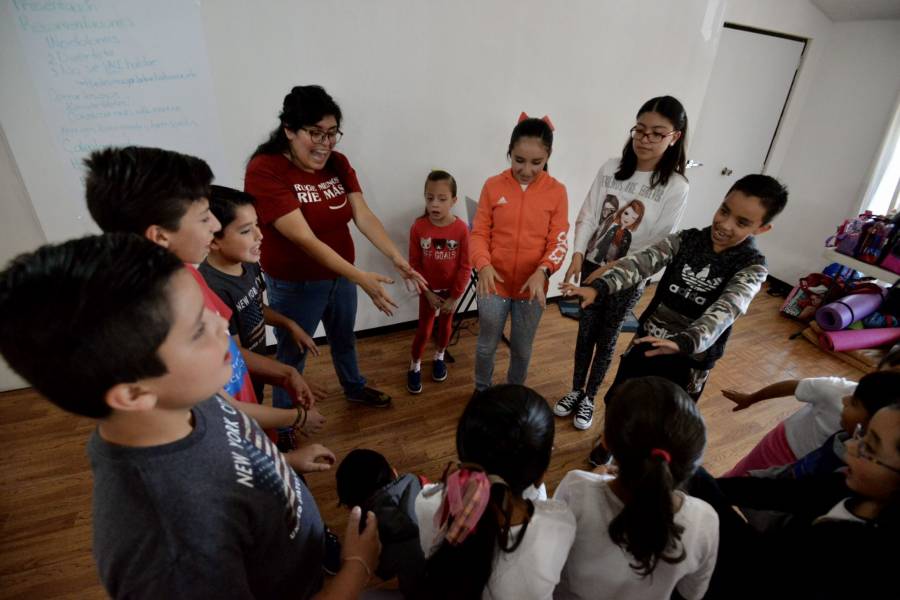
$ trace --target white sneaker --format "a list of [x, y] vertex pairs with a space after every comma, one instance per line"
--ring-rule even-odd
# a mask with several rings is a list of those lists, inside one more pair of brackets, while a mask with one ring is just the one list
[[575, 428], [581, 430], [586, 430], [592, 427], [594, 411], [594, 400], [590, 397], [584, 396], [577, 408], [573, 423]]
[[573, 390], [557, 401], [557, 402], [553, 409], [553, 413], [557, 416], [562, 417], [570, 416], [574, 409], [585, 396], [584, 392], [580, 390]]

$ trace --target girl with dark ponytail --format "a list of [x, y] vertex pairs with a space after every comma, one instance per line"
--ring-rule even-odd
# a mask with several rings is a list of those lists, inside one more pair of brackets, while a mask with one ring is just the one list
[[680, 387], [660, 377], [646, 377], [627, 381], [617, 388], [606, 406], [605, 439], [618, 464], [618, 476], [577, 471], [568, 472], [553, 497], [567, 503], [575, 514], [577, 533], [555, 598], [614, 598], [620, 600], [670, 597], [675, 588], [686, 600], [703, 598], [714, 567], [718, 544], [718, 518], [710, 505], [679, 490], [699, 466], [706, 440], [704, 423], [695, 403]]
[[549, 463], [554, 434], [553, 417], [543, 397], [522, 385], [505, 384], [476, 392], [459, 421], [457, 432], [458, 465], [449, 466], [440, 484], [426, 486], [415, 501], [421, 544], [426, 556], [427, 587], [436, 599], [515, 598], [519, 600], [551, 598], [575, 534], [574, 518], [566, 506], [554, 500], [527, 499], [541, 496], [533, 491], [540, 486]]

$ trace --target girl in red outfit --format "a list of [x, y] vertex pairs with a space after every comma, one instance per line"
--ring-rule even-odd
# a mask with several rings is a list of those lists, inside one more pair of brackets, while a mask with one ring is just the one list
[[437, 350], [434, 356], [432, 379], [439, 382], [445, 380], [448, 375], [444, 355], [451, 333], [454, 308], [469, 280], [471, 267], [468, 252], [468, 228], [462, 220], [452, 214], [451, 210], [457, 201], [457, 185], [455, 180], [447, 171], [434, 170], [427, 176], [424, 192], [426, 207], [425, 214], [414, 222], [410, 230], [409, 261], [411, 268], [424, 276], [428, 286], [419, 296], [419, 322], [412, 348], [412, 357], [407, 378], [407, 388], [410, 393], [417, 394], [422, 391], [421, 374], [421, 358], [437, 318], [437, 331], [435, 337]]

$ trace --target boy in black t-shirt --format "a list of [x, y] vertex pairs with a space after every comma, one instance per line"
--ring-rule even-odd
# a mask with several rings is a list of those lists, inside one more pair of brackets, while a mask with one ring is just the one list
[[[294, 321], [272, 309], [263, 302], [264, 280], [259, 264], [262, 234], [259, 228], [253, 197], [249, 194], [228, 187], [212, 185], [209, 200], [209, 209], [221, 224], [221, 230], [215, 233], [207, 259], [198, 268], [208, 285], [233, 312], [229, 324], [229, 331], [241, 347], [260, 355], [265, 349], [265, 325], [279, 327], [288, 332], [300, 348], [318, 356], [318, 349], [311, 337]], [[304, 432], [311, 433], [320, 430], [326, 419], [313, 407], [308, 413]], [[288, 450], [296, 447], [292, 428], [279, 431], [279, 449]], [[258, 400], [262, 401], [264, 383], [253, 376], [251, 368], [251, 376]]]

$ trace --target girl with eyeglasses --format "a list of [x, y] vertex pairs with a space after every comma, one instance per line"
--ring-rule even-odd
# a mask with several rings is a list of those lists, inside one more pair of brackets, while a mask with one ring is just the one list
[[[674, 232], [685, 208], [689, 185], [685, 176], [685, 147], [688, 130], [687, 114], [679, 101], [670, 96], [652, 98], [641, 106], [620, 157], [612, 158], [601, 166], [582, 206], [576, 222], [572, 260], [563, 282], [579, 282], [584, 286], [598, 277], [608, 265], [625, 255], [644, 249]], [[643, 284], [606, 297], [582, 311], [575, 348], [572, 389], [555, 404], [554, 413], [563, 418], [574, 413], [574, 426], [584, 431], [593, 424], [594, 398], [609, 366], [623, 322], [645, 289]], [[621, 243], [624, 234], [615, 221], [627, 206], [632, 206], [632, 220], [637, 214], [635, 207], [640, 207], [640, 218], [633, 221], [627, 233], [628, 243]], [[620, 243], [610, 246], [610, 232], [615, 229]]]
[[[295, 86], [284, 99], [278, 125], [252, 155], [246, 169], [245, 190], [256, 198], [260, 228], [264, 234], [261, 251], [261, 263], [266, 275], [268, 296], [272, 308], [294, 320], [306, 331], [314, 332], [321, 321], [324, 325], [337, 375], [348, 400], [376, 407], [387, 407], [391, 396], [367, 386], [358, 366], [354, 330], [357, 307], [357, 284], [368, 294], [377, 308], [389, 316], [397, 305], [384, 288], [392, 279], [382, 274], [364, 271], [354, 266], [355, 250], [348, 224], [351, 220], [379, 251], [391, 260], [403, 278], [424, 284], [424, 280], [410, 266], [386, 232], [382, 224], [366, 203], [354, 170], [346, 156], [333, 150], [343, 134], [340, 130], [342, 113], [334, 99], [320, 86]], [[302, 372], [306, 356], [287, 332], [276, 329], [278, 359]], [[272, 401], [276, 407], [290, 406], [292, 400], [276, 388]]]
[[[854, 434], [844, 439], [843, 468], [827, 473], [821, 472], [798, 478], [735, 477], [714, 479], [702, 470], [689, 482], [688, 491], [710, 503], [719, 515], [720, 525], [719, 558], [707, 598], [755, 598], [777, 591], [784, 598], [831, 598], [874, 597], [896, 587], [896, 543], [900, 536], [900, 457], [900, 373], [875, 373], [894, 377], [888, 383], [894, 387], [881, 389], [886, 402], [868, 418], [854, 427]], [[758, 511], [777, 511], [779, 520], [760, 520]]]

